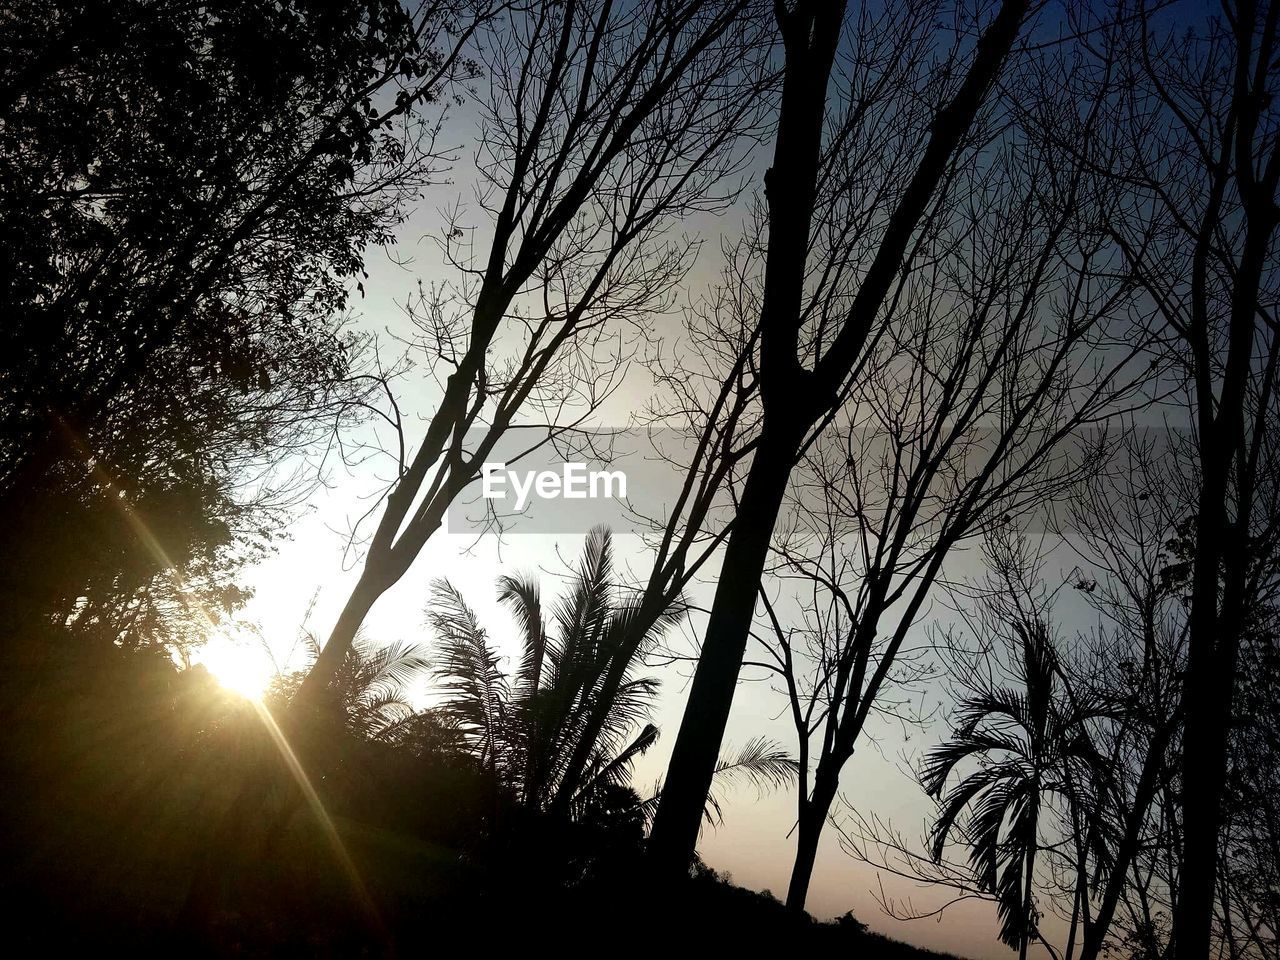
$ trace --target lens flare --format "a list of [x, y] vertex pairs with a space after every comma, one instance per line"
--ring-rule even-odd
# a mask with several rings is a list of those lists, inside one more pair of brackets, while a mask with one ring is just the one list
[[265, 693], [274, 675], [274, 667], [264, 651], [245, 646], [228, 639], [214, 639], [207, 643], [194, 655], [193, 660], [203, 665], [221, 686], [249, 700], [259, 701]]
[[[195, 599], [189, 600], [189, 593], [180, 572], [155, 536], [126, 498], [120, 497], [115, 500], [124, 517], [163, 568], [169, 569], [178, 588], [178, 595], [191, 614], [208, 628], [209, 641], [192, 658], [193, 662], [202, 664], [223, 686], [244, 696], [252, 703], [303, 795], [304, 799], [330, 842], [335, 858], [344, 868], [357, 898], [370, 918], [381, 930], [382, 924], [375, 905], [332, 820], [294, 750], [261, 697], [275, 674], [274, 664], [265, 649], [236, 643], [230, 636], [219, 633], [216, 621]], [[83, 453], [86, 461], [108, 491], [117, 487], [78, 435], [61, 419], [60, 424], [75, 447]]]

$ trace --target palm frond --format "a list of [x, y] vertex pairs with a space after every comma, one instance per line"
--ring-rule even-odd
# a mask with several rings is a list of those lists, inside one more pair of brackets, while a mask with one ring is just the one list
[[599, 763], [593, 764], [585, 783], [575, 794], [575, 798], [588, 793], [604, 783], [625, 783], [630, 777], [631, 768], [636, 758], [648, 751], [659, 738], [659, 729], [651, 723], [645, 725], [637, 737], [612, 759], [606, 759], [602, 756]]
[[[633, 761], [656, 741], [658, 731], [648, 720], [659, 682], [654, 678], [634, 676], [659, 636], [685, 614], [681, 604], [655, 614], [636, 599], [619, 602], [615, 595], [611, 539], [607, 528], [597, 527], [589, 533], [569, 589], [556, 602], [547, 618], [538, 584], [528, 577], [502, 576], [498, 581], [498, 598], [512, 610], [521, 631], [522, 658], [509, 683], [472, 610], [447, 580], [435, 583], [427, 617], [436, 638], [433, 669], [446, 697], [440, 710], [466, 732], [469, 747], [497, 769], [527, 805], [580, 816], [617, 813], [619, 790], [630, 776]], [[794, 771], [788, 758], [762, 741], [753, 743], [721, 771], [721, 777], [769, 784]]]
[[[612, 697], [603, 697], [598, 704], [594, 698], [588, 709], [583, 711], [580, 718], [585, 728], [592, 709], [599, 707], [600, 712], [598, 731], [589, 747], [608, 753], [616, 752], [624, 741], [636, 727], [644, 724], [652, 711], [660, 683], [657, 678], [647, 677], [623, 681]], [[585, 736], [590, 735], [586, 729], [580, 732]]]
[[360, 700], [353, 711], [348, 716], [348, 725], [356, 730], [363, 737], [373, 740], [387, 740], [388, 731], [402, 723], [414, 714], [412, 706], [401, 696], [391, 691], [380, 691]]
[[785, 785], [798, 773], [798, 762], [781, 747], [764, 737], [755, 737], [748, 741], [737, 753], [719, 760], [714, 770], [713, 781], [731, 785], [750, 784], [761, 791]]
[[945, 847], [959, 817], [978, 794], [1004, 775], [998, 768], [988, 768], [977, 772], [966, 778], [939, 800], [939, 813], [930, 831], [931, 854], [936, 862], [941, 860]]
[[954, 727], [957, 734], [961, 735], [972, 732], [981, 724], [995, 725], [1003, 723], [1029, 732], [1036, 723], [1026, 696], [1019, 692], [1002, 687], [979, 692], [965, 699], [959, 704], [954, 721]]
[[504, 733], [509, 690], [506, 678], [499, 668], [499, 657], [490, 647], [474, 613], [447, 579], [434, 583], [427, 618], [437, 636], [439, 651], [432, 671], [443, 684], [446, 699], [441, 708], [456, 717], [478, 742], [481, 761], [493, 764]]
[[750, 740], [736, 753], [719, 759], [713, 772], [712, 785], [704, 810], [704, 819], [715, 827], [723, 822], [722, 798], [717, 792], [751, 785], [761, 794], [792, 782], [798, 775], [799, 763], [781, 747], [764, 737], [755, 737]]
[[581, 561], [570, 590], [556, 605], [553, 617], [557, 625], [558, 641], [550, 651], [555, 674], [551, 684], [561, 690], [565, 700], [573, 700], [597, 661], [595, 647], [599, 644], [607, 624], [611, 591], [612, 561], [611, 537], [606, 527], [596, 526], [588, 533]]
[[398, 641], [375, 649], [365, 646], [359, 650], [361, 663], [357, 673], [364, 697], [385, 694], [402, 695], [405, 688], [430, 668], [430, 662], [423, 647]]
[[980, 888], [990, 893], [998, 892], [1001, 871], [1009, 852], [1008, 847], [1002, 843], [1002, 832], [1008, 813], [1008, 809], [1016, 784], [1011, 778], [999, 777], [994, 779], [977, 795], [966, 832], [970, 848], [969, 859], [975, 870], [977, 882]]
[[[643, 597], [632, 597], [616, 604], [611, 615], [606, 641], [615, 655], [623, 653], [624, 665], [628, 670], [633, 667], [648, 654], [658, 640], [682, 621], [687, 614], [687, 605], [681, 600], [676, 600], [663, 609], [657, 616], [645, 622], [640, 618], [644, 614]], [[634, 636], [644, 626], [639, 637]]]
[[509, 606], [514, 614], [522, 632], [522, 659], [517, 675], [517, 690], [520, 696], [526, 696], [539, 689], [546, 650], [546, 634], [543, 619], [540, 586], [529, 577], [504, 576], [498, 579], [498, 599]]

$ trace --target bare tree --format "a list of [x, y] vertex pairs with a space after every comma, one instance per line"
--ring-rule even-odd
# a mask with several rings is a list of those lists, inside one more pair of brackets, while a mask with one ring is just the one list
[[[956, 695], [950, 737], [924, 753], [917, 772], [923, 789], [937, 800], [937, 814], [919, 844], [910, 843], [883, 820], [854, 813], [840, 828], [843, 849], [896, 875], [955, 890], [953, 899], [927, 912], [882, 896], [883, 907], [900, 920], [936, 916], [958, 901], [977, 897], [993, 902], [1000, 921], [999, 938], [1025, 957], [1032, 942], [1043, 944], [1058, 957], [1040, 925], [1046, 913], [1073, 899], [1088, 877], [1077, 839], [1086, 835], [1097, 786], [1107, 779], [1106, 759], [1098, 750], [1092, 728], [1107, 716], [1109, 703], [1079, 685], [1063, 654], [1066, 643], [1054, 626], [1053, 609], [1058, 591], [1044, 583], [1044, 540], [1037, 544], [1008, 524], [999, 526], [983, 540], [988, 573], [976, 582], [955, 587], [959, 624], [942, 632], [938, 650], [947, 663]], [[959, 847], [963, 860], [950, 854]]]
[[[523, 409], [550, 415], [553, 434], [581, 423], [600, 398], [599, 392], [582, 386], [602, 378], [597, 364], [601, 332], [665, 306], [672, 285], [688, 267], [695, 243], [664, 240], [665, 231], [691, 213], [719, 209], [736, 196], [732, 175], [743, 161], [741, 146], [756, 130], [765, 48], [756, 41], [752, 5], [745, 0], [686, 0], [657, 4], [572, 1], [511, 10], [485, 39], [486, 65], [490, 79], [478, 155], [481, 207], [490, 217], [488, 253], [473, 267], [455, 247], [466, 233], [451, 225], [445, 237], [446, 253], [473, 278], [460, 315], [438, 310], [422, 317], [436, 370], [449, 370], [441, 399], [414, 454], [407, 457], [402, 437], [397, 473], [368, 546], [360, 576], [303, 688], [304, 695], [324, 686], [373, 603], [403, 576], [460, 492], [478, 476], [480, 466]], [[576, 383], [582, 401], [567, 414], [558, 407], [568, 383]], [[492, 355], [508, 333], [509, 363]]]
[[1184, 836], [1173, 926], [1173, 951], [1180, 960], [1209, 955], [1234, 689], [1255, 544], [1270, 540], [1277, 518], [1260, 503], [1260, 480], [1274, 461], [1277, 372], [1280, 368], [1280, 331], [1276, 325], [1277, 278], [1273, 247], [1280, 218], [1276, 192], [1280, 182], [1280, 116], [1273, 97], [1279, 73], [1276, 46], [1280, 6], [1247, 2], [1224, 3], [1222, 11], [1191, 31], [1174, 27], [1140, 4], [1140, 16], [1115, 38], [1127, 56], [1127, 92], [1118, 120], [1126, 139], [1119, 172], [1135, 189], [1135, 200], [1115, 228], [1172, 342], [1195, 439], [1196, 494], [1182, 750]]
[[[605, 331], [667, 305], [670, 287], [687, 269], [697, 244], [665, 236], [682, 217], [728, 205], [737, 193], [734, 177], [756, 133], [767, 77], [768, 45], [759, 43], [753, 6], [746, 0], [678, 0], [658, 4], [573, 0], [565, 3], [503, 8], [476, 43], [489, 87], [483, 96], [477, 166], [480, 175], [479, 206], [490, 218], [487, 253], [473, 265], [459, 245], [467, 233], [451, 223], [441, 238], [447, 258], [465, 272], [455, 298], [427, 293], [413, 307], [433, 374], [444, 376], [443, 394], [415, 451], [393, 401], [389, 418], [397, 431], [396, 472], [364, 556], [359, 578], [293, 702], [298, 720], [320, 705], [372, 604], [402, 577], [491, 451], [525, 408], [553, 417], [567, 383], [582, 400], [550, 424], [553, 436], [579, 424], [600, 398], [591, 352], [601, 348]], [[276, 770], [263, 768], [247, 778], [220, 824], [189, 890], [182, 921], [198, 928], [206, 919], [228, 858], [247, 850], [260, 801], [275, 781]], [[296, 729], [293, 747], [305, 752], [305, 730]]]
[[[917, 239], [947, 195], [938, 187], [973, 156], [967, 149], [975, 121], [1030, 13], [1030, 4], [1007, 2], [984, 24], [965, 24], [950, 45], [936, 30], [937, 12], [929, 4], [911, 5], [891, 32], [876, 30], [876, 16], [866, 11], [850, 19], [851, 29], [891, 43], [906, 38], [905, 59], [912, 67], [865, 100], [857, 86], [830, 111], [826, 102], [840, 32], [845, 29], [843, 9], [803, 2], [777, 9], [785, 56], [782, 100], [772, 168], [765, 179], [769, 231], [760, 294], [758, 375], [763, 418], [738, 505], [739, 517], [728, 538], [700, 659], [651, 838], [650, 852], [663, 870], [680, 871], [688, 865], [696, 839], [699, 812], [726, 723], [753, 616], [756, 593], [792, 468], [818, 428], [841, 406], [850, 382], [872, 359], [868, 349], [895, 309], [918, 253]], [[849, 60], [856, 65], [872, 55], [871, 77], [893, 72], [894, 62], [873, 57], [871, 42]], [[930, 56], [909, 55], [915, 42], [923, 43]], [[880, 168], [867, 159], [879, 153]]]
[[830, 614], [821, 630], [804, 632], [810, 648], [796, 649], [766, 599], [774, 630], [771, 663], [783, 677], [799, 739], [815, 742], [813, 786], [802, 781], [796, 862], [789, 895], [790, 905], [802, 909], [821, 832], [848, 760], [954, 547], [1050, 501], [1081, 476], [1092, 457], [1078, 430], [1114, 409], [1135, 387], [1131, 361], [1142, 348], [1141, 339], [1113, 348], [1129, 327], [1130, 287], [1114, 272], [1115, 250], [1104, 234], [1111, 203], [1084, 163], [1063, 163], [1051, 143], [1014, 135], [988, 160], [957, 171], [946, 190], [963, 198], [946, 217], [947, 227], [920, 237], [921, 266], [899, 292], [894, 324], [872, 336], [863, 375], [851, 384], [845, 409], [812, 449], [792, 486], [790, 519], [775, 538], [779, 574], [810, 580], [819, 606]]
[[[1165, 429], [1139, 429], [1099, 440], [1105, 454], [1098, 469], [1066, 499], [1068, 516], [1049, 539], [1074, 552], [1079, 562], [1056, 587], [1045, 585], [1045, 556], [991, 552], [991, 565], [1006, 586], [955, 589], [964, 623], [979, 640], [1029, 610], [1040, 623], [1053, 623], [1064, 608], [1081, 603], [1098, 617], [1095, 626], [1055, 642], [1062, 715], [1085, 717], [1059, 750], [1093, 757], [1090, 775], [1060, 776], [1054, 788], [1065, 802], [1039, 816], [1035, 860], [1046, 867], [1035, 879], [1037, 913], [1055, 913], [1066, 925], [1065, 959], [1127, 949], [1141, 956], [1165, 956], [1171, 944], [1170, 917], [1175, 909], [1185, 824], [1178, 766], [1194, 540], [1187, 518], [1195, 502], [1197, 479], [1185, 454], [1186, 439]], [[1249, 668], [1237, 682], [1224, 833], [1220, 841], [1213, 949], [1229, 956], [1265, 956], [1273, 941], [1274, 899], [1261, 891], [1275, 864], [1264, 837], [1272, 836], [1268, 784], [1275, 771], [1266, 733], [1275, 723], [1264, 704], [1274, 687], [1274, 612], [1269, 597], [1275, 574], [1254, 567], [1246, 648]], [[899, 876], [956, 890], [956, 900], [991, 895], [990, 884], [925, 841], [911, 843], [883, 821], [851, 810], [838, 827], [845, 850]], [[971, 648], [956, 632], [947, 632], [950, 668], [964, 690], [991, 687], [993, 656], [985, 642]], [[937, 914], [885, 899], [885, 908], [902, 920]], [[976, 740], [988, 769], [1000, 758], [984, 757], [1001, 742]]]

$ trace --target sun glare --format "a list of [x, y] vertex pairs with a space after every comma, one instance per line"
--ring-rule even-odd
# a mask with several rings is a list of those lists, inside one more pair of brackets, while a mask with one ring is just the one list
[[203, 665], [223, 687], [250, 700], [259, 700], [266, 691], [275, 672], [269, 658], [264, 651], [226, 639], [215, 639], [206, 644], [194, 659]]

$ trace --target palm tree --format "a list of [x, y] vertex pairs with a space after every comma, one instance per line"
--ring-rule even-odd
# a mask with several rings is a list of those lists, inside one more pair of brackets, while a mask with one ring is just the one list
[[[1019, 645], [1016, 689], [987, 682], [960, 703], [953, 738], [928, 752], [920, 776], [924, 789], [939, 802], [938, 818], [931, 831], [932, 855], [938, 861], [964, 810], [971, 810], [963, 835], [979, 889], [995, 896], [1001, 925], [1000, 939], [1025, 958], [1030, 941], [1038, 935], [1032, 892], [1042, 814], [1055, 797], [1075, 806], [1085, 803], [1076, 785], [1102, 780], [1105, 764], [1089, 738], [1087, 724], [1101, 712], [1065, 688], [1062, 671], [1046, 627], [1038, 619], [1014, 624], [1014, 636]], [[978, 768], [943, 792], [958, 764], [975, 759]]]
[[421, 646], [398, 641], [381, 647], [374, 648], [362, 643], [358, 637], [339, 669], [331, 689], [337, 691], [348, 729], [365, 739], [395, 741], [399, 733], [417, 712], [409, 701], [409, 691], [413, 682], [427, 673], [430, 664]]
[[612, 581], [611, 535], [602, 527], [589, 532], [581, 560], [566, 594], [555, 605], [547, 622], [538, 583], [528, 578], [503, 576], [498, 581], [499, 599], [511, 608], [521, 629], [522, 656], [514, 677], [508, 678], [472, 609], [448, 580], [436, 581], [427, 617], [439, 643], [433, 670], [444, 686], [443, 710], [457, 721], [476, 758], [508, 784], [525, 806], [579, 816], [609, 788], [628, 782], [633, 762], [657, 740], [658, 730], [645, 719], [659, 682], [634, 674], [660, 636], [683, 616], [683, 606], [673, 603], [643, 634], [639, 643], [625, 643], [637, 621], [638, 599], [620, 597]]
[[[671, 604], [641, 635], [639, 643], [630, 643], [641, 622], [639, 598], [621, 596], [613, 584], [610, 534], [600, 526], [589, 533], [579, 565], [568, 591], [553, 608], [548, 625], [537, 583], [528, 578], [504, 576], [498, 579], [498, 598], [512, 609], [521, 631], [521, 661], [509, 680], [472, 609], [446, 580], [436, 582], [427, 616], [440, 644], [433, 666], [446, 698], [441, 710], [458, 724], [473, 754], [511, 788], [526, 806], [579, 819], [610, 809], [649, 820], [657, 799], [643, 801], [628, 789], [633, 762], [655, 743], [660, 733], [647, 716], [658, 687], [657, 679], [635, 674], [659, 638], [685, 615], [682, 603]], [[795, 775], [795, 761], [768, 741], [756, 737], [737, 754], [719, 762], [715, 777], [718, 786], [749, 782], [759, 789], [782, 785]], [[713, 825], [721, 820], [721, 803], [714, 793], [707, 799], [706, 818]], [[621, 810], [618, 797], [625, 790], [631, 799]]]
[[[327, 695], [333, 713], [353, 735], [361, 739], [394, 742], [420, 714], [409, 701], [409, 689], [415, 680], [427, 674], [429, 663], [424, 650], [416, 644], [397, 642], [377, 647], [359, 634], [355, 641], [345, 655]], [[277, 677], [273, 684], [274, 698], [290, 702], [305, 674], [305, 670]], [[312, 662], [318, 653], [319, 645], [313, 634], [303, 636]]]

